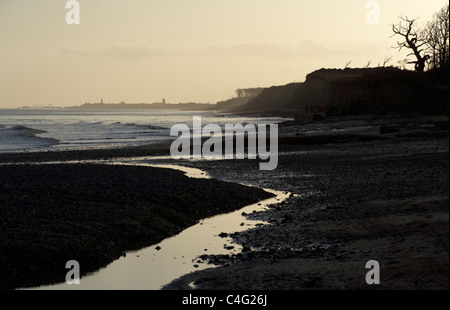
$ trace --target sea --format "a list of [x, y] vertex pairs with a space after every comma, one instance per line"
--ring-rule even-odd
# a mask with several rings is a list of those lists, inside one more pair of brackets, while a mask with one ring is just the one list
[[150, 144], [174, 140], [176, 137], [170, 136], [170, 129], [175, 124], [185, 124], [192, 128], [193, 116], [202, 116], [202, 126], [211, 123], [219, 124], [223, 128], [224, 124], [273, 124], [286, 120], [278, 117], [258, 117], [211, 111], [200, 111], [164, 110], [151, 109], [145, 110], [88, 110], [62, 108], [58, 109], [0, 109], [0, 152], [11, 152], [57, 150], [67, 150], [123, 147]]

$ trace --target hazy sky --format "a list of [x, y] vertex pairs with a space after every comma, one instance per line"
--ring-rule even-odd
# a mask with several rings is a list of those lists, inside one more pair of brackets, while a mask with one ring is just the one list
[[342, 68], [352, 59], [351, 67], [363, 67], [370, 61], [374, 67], [389, 55], [395, 56], [392, 64], [405, 57], [390, 48], [395, 42], [389, 25], [398, 21], [398, 15], [406, 15], [424, 22], [449, 1], [439, 0], [380, 0], [380, 24], [370, 25], [366, 22], [367, 0], [112, 0], [80, 0], [80, 25], [66, 24], [66, 0], [0, 0], [0, 108], [34, 105], [68, 106], [99, 101], [103, 97], [105, 102], [158, 102], [163, 98], [172, 103], [193, 101], [214, 103], [232, 97], [236, 88], [261, 87], [304, 81], [306, 74], [320, 68]]

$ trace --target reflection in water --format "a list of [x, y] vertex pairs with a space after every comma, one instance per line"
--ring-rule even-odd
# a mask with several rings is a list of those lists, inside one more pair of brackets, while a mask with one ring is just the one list
[[[266, 209], [269, 204], [279, 203], [289, 197], [290, 193], [266, 190], [275, 194], [274, 198], [250, 205], [231, 213], [219, 215], [206, 219], [172, 237], [165, 239], [161, 243], [136, 251], [127, 253], [126, 257], [122, 257], [96, 272], [81, 278], [80, 285], [69, 285], [65, 283], [41, 287], [37, 289], [52, 290], [69, 290], [73, 289], [90, 290], [128, 289], [133, 290], [159, 290], [165, 285], [178, 278], [193, 271], [214, 267], [198, 260], [198, 256], [205, 254], [227, 254], [238, 253], [242, 250], [241, 246], [232, 242], [231, 238], [222, 238], [218, 236], [221, 232], [231, 233], [246, 230], [258, 224], [268, 224], [260, 221], [248, 220], [241, 214]], [[175, 165], [165, 165], [137, 164], [137, 165], [176, 169], [184, 171], [188, 177], [197, 178], [209, 178], [206, 172], [199, 169]]]

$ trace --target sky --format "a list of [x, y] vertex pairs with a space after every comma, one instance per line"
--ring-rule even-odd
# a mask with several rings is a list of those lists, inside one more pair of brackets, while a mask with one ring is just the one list
[[66, 0], [0, 0], [0, 108], [39, 105], [72, 106], [90, 102], [114, 102], [145, 103], [160, 102], [164, 97], [168, 103], [190, 102], [213, 103], [233, 97], [237, 88], [266, 87], [304, 81], [308, 73], [321, 68], [344, 68], [347, 62], [351, 61], [350, 67], [375, 66], [389, 56], [394, 58], [388, 65], [395, 65], [407, 55], [391, 48], [397, 41], [392, 36], [391, 24], [398, 22], [400, 15], [418, 19], [419, 24], [431, 19], [432, 15], [449, 1], [439, 0], [379, 0], [379, 23], [369, 24], [366, 17], [374, 7], [366, 8], [367, 0], [96, 0], [78, 0], [80, 7], [80, 24], [66, 24], [66, 14], [71, 10], [66, 8]]

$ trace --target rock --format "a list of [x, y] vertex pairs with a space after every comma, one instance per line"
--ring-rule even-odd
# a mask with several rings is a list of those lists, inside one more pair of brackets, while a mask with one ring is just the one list
[[438, 121], [434, 123], [434, 127], [437, 129], [442, 130], [449, 130], [449, 121], [447, 120], [445, 121]]
[[313, 114], [313, 121], [320, 121], [324, 119], [322, 115], [320, 114]]
[[242, 251], [243, 252], [250, 252], [251, 251], [251, 247], [246, 245], [244, 245]]
[[401, 126], [395, 125], [382, 125], [381, 127], [380, 125], [380, 130], [379, 134], [383, 134], [396, 133], [400, 131]]
[[222, 238], [224, 238], [228, 237], [228, 233], [223, 232], [218, 235], [218, 236]]

